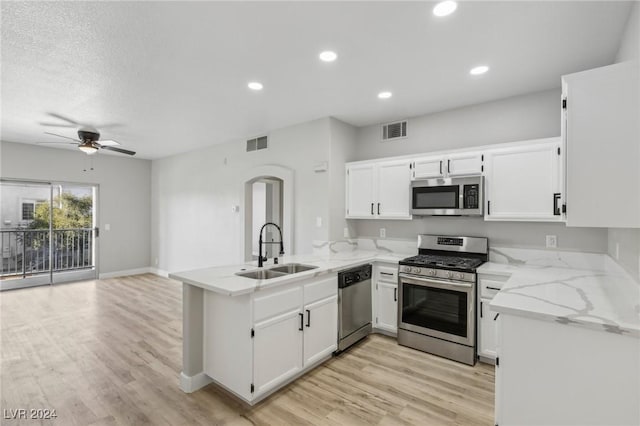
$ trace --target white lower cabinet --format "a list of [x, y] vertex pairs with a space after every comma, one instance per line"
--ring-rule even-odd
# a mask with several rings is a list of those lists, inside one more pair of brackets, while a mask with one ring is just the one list
[[268, 289], [259, 290], [252, 293], [233, 297], [209, 291], [205, 292], [204, 309], [204, 327], [203, 358], [204, 373], [217, 383], [249, 404], [254, 404], [329, 357], [337, 348], [337, 297], [338, 291], [336, 274], [331, 274], [318, 278], [310, 278]]
[[302, 344], [303, 334], [300, 330], [300, 313], [297, 309], [254, 325], [254, 346], [253, 350], [254, 372], [254, 394], [258, 395], [268, 391], [283, 382], [299, 373], [303, 368], [302, 355]]
[[388, 332], [392, 334], [397, 333], [398, 299], [397, 266], [393, 266], [375, 265], [376, 272], [374, 275], [374, 300], [373, 320], [374, 328]]
[[500, 290], [505, 282], [509, 279], [509, 275], [485, 274], [478, 274], [478, 299], [477, 308], [478, 316], [477, 320], [478, 324], [477, 329], [478, 330], [477, 353], [481, 361], [492, 362], [497, 358], [498, 326], [498, 314], [491, 308], [490, 304], [493, 298]]
[[397, 283], [392, 284], [384, 282], [378, 282], [377, 295], [378, 308], [376, 320], [376, 328], [388, 331], [393, 333], [397, 333], [397, 318], [398, 314], [397, 301]]
[[304, 367], [310, 366], [331, 354], [337, 349], [337, 330], [338, 326], [337, 321], [338, 316], [337, 307], [337, 296], [331, 296], [327, 298], [305, 306], [304, 321], [304, 340], [303, 344], [304, 354]]
[[478, 355], [495, 360], [496, 356], [497, 330], [496, 312], [491, 309], [490, 306], [491, 299], [481, 298], [479, 312], [480, 318], [478, 332]]

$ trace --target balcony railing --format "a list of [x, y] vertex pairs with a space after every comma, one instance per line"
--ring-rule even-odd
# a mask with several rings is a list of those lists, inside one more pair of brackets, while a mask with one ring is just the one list
[[[1, 258], [0, 279], [19, 278], [50, 272], [50, 268], [55, 272], [76, 270], [94, 267], [93, 250], [93, 228], [76, 228], [72, 229], [56, 229], [51, 232], [46, 229], [0, 229], [0, 248]], [[50, 237], [52, 244], [52, 251], [50, 256]]]

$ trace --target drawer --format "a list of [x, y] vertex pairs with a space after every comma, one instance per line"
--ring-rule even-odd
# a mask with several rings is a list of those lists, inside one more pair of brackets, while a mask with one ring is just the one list
[[486, 298], [490, 299], [494, 297], [502, 287], [509, 277], [496, 275], [489, 276], [479, 276], [480, 296], [482, 298]]
[[396, 267], [377, 266], [376, 271], [376, 280], [381, 281], [393, 283], [397, 283], [398, 279], [398, 268]]
[[284, 290], [277, 291], [255, 297], [253, 300], [253, 322], [255, 323], [295, 309], [301, 309], [302, 301], [302, 286], [297, 286]]
[[304, 305], [338, 294], [338, 286], [337, 275], [333, 275], [304, 285]]

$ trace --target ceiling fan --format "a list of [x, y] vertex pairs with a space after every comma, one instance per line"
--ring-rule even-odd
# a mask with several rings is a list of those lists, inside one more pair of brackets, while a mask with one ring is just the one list
[[[68, 122], [68, 124], [44, 123], [39, 123], [45, 126], [68, 127], [79, 127], [77, 132], [78, 139], [73, 138], [49, 132], [44, 132], [47, 134], [67, 139], [73, 140], [75, 142], [41, 142], [37, 144], [62, 144], [77, 145], [79, 149], [89, 155], [95, 154], [100, 149], [104, 149], [134, 156], [136, 152], [116, 147], [120, 145], [116, 140], [100, 140], [100, 133], [95, 127], [84, 125], [71, 119], [55, 113], [47, 113], [51, 116]], [[115, 127], [120, 125], [116, 123], [102, 125], [101, 127]]]

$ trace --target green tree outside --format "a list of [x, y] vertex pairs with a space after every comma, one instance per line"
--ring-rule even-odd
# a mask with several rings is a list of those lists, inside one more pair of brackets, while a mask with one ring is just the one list
[[[53, 218], [52, 229], [92, 228], [92, 218], [93, 202], [91, 196], [85, 196], [79, 197], [69, 193], [62, 193], [61, 195], [54, 198]], [[34, 213], [34, 218], [29, 227], [32, 229], [48, 229], [50, 216], [50, 203], [43, 203], [36, 205]]]

